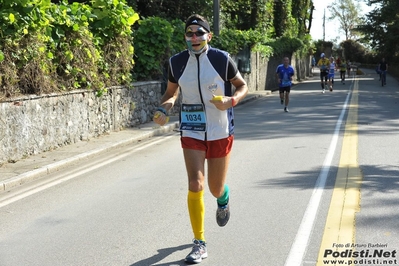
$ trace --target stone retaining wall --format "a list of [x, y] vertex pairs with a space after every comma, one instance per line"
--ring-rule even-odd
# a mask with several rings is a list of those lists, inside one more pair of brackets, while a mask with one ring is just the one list
[[153, 113], [158, 106], [161, 95], [161, 82], [154, 81], [134, 83], [131, 88], [121, 87], [109, 88], [107, 93], [100, 97], [96, 96], [94, 92], [86, 91], [75, 91], [63, 94], [24, 97], [0, 103], [0, 165], [6, 162], [12, 162], [30, 155], [54, 149], [61, 146], [92, 138], [113, 131], [118, 131], [128, 127], [133, 127], [150, 121]]

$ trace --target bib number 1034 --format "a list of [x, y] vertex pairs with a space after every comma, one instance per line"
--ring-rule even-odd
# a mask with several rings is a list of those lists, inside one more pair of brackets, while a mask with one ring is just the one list
[[202, 118], [201, 114], [185, 114], [186, 117], [185, 118], [186, 121], [197, 122], [201, 122], [202, 120]]
[[181, 108], [181, 119], [180, 130], [197, 131], [206, 131], [206, 115], [204, 110], [204, 106], [201, 104], [183, 104]]

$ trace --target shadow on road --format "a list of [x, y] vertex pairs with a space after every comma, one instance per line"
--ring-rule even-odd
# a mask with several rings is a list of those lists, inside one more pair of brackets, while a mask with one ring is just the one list
[[[366, 179], [362, 180], [361, 188], [369, 193], [378, 192], [380, 193], [398, 191], [399, 189], [399, 166], [374, 166], [366, 165], [360, 167], [363, 172], [369, 173]], [[321, 172], [319, 168], [309, 171], [293, 172], [287, 173], [291, 176], [288, 178], [283, 178], [281, 177], [273, 179], [266, 179], [255, 184], [256, 186], [263, 187], [287, 187], [301, 189], [309, 189], [310, 187], [314, 187], [314, 179], [315, 173]], [[327, 182], [325, 189], [334, 189], [334, 182]], [[338, 169], [332, 166], [330, 168], [330, 173], [336, 173]], [[328, 177], [332, 179], [332, 176]]]
[[171, 254], [177, 251], [188, 249], [192, 247], [192, 244], [184, 244], [186, 245], [181, 245], [176, 247], [172, 247], [161, 249], [158, 250], [158, 254], [153, 255], [152, 257], [136, 262], [130, 265], [131, 266], [150, 266], [148, 265], [157, 266], [177, 266], [188, 265], [183, 261], [185, 260], [180, 260], [178, 261], [159, 264], [155, 264], [160, 261], [161, 261]]

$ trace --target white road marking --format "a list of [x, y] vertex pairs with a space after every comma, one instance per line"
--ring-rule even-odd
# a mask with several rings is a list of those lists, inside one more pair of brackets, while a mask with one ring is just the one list
[[353, 87], [353, 83], [352, 83], [344, 104], [342, 108], [341, 113], [338, 119], [330, 145], [319, 175], [314, 188], [299, 228], [285, 263], [285, 266], [298, 266], [302, 265], [302, 261], [307, 249], [310, 236], [312, 231], [323, 192], [325, 188], [326, 181], [328, 174], [338, 141], [340, 129], [345, 115]]

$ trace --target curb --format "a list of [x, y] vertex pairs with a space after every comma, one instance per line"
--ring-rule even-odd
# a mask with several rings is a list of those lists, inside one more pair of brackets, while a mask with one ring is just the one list
[[109, 151], [117, 148], [123, 146], [137, 142], [143, 139], [147, 139], [151, 137], [167, 133], [172, 131], [180, 125], [177, 121], [173, 123], [156, 129], [152, 129], [144, 132], [129, 139], [127, 139], [86, 152], [54, 163], [49, 164], [45, 166], [39, 168], [19, 175], [5, 180], [0, 183], [0, 192], [5, 191], [10, 189], [38, 179], [44, 175], [52, 173], [57, 171], [65, 167], [75, 163], [82, 159], [85, 159], [101, 153]]
[[[151, 127], [148, 129], [144, 129], [142, 133], [135, 136], [131, 138], [127, 139], [108, 145], [71, 157], [67, 159], [61, 160], [36, 169], [5, 180], [0, 182], [0, 192], [6, 191], [29, 182], [37, 180], [43, 176], [57, 171], [79, 161], [79, 160], [88, 158], [98, 154], [112, 150], [117, 148], [123, 146], [137, 142], [141, 140], [168, 133], [174, 130], [179, 127], [179, 122], [174, 122], [164, 126], [155, 129]], [[257, 99], [261, 97], [265, 97], [271, 94], [271, 91], [264, 91], [260, 92], [256, 92], [248, 94], [238, 105], [241, 105]]]

